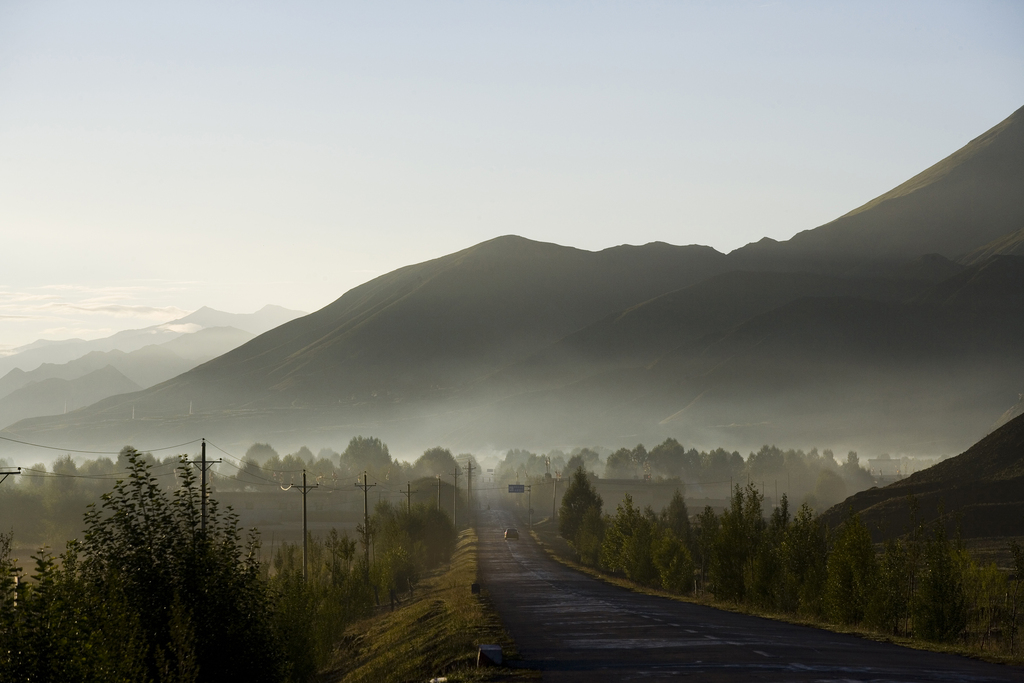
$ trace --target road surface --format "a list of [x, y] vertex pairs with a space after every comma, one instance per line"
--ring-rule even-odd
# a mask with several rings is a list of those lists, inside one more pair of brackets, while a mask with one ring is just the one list
[[480, 513], [479, 525], [481, 580], [522, 655], [524, 666], [543, 671], [543, 681], [563, 682], [650, 681], [685, 679], [695, 681], [801, 681], [941, 682], [1024, 681], [1024, 670], [949, 655], [920, 651], [854, 637], [631, 592], [566, 568], [548, 557], [523, 529], [519, 541], [504, 541], [501, 534], [506, 526], [518, 526], [510, 512], [495, 510]]

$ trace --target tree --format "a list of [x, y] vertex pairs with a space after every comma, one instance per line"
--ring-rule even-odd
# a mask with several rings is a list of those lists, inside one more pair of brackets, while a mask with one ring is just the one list
[[591, 508], [596, 508], [599, 516], [603, 502], [581, 465], [572, 474], [570, 482], [562, 498], [559, 514], [559, 534], [579, 552], [576, 546], [577, 538], [585, 516]]
[[790, 521], [788, 498], [784, 493], [780, 503], [773, 511], [761, 542], [757, 547], [753, 565], [752, 591], [757, 602], [763, 606], [778, 609], [783, 608], [784, 599], [785, 541]]
[[648, 458], [651, 469], [654, 473], [670, 477], [682, 477], [686, 450], [675, 438], [670, 438], [651, 449]]
[[690, 521], [684, 498], [680, 490], [676, 489], [667, 507], [663, 510], [661, 523], [689, 548], [692, 544], [692, 537]]
[[696, 542], [697, 558], [702, 590], [706, 590], [709, 569], [711, 565], [719, 531], [719, 519], [711, 506], [705, 506], [704, 510], [697, 516]]
[[194, 470], [181, 459], [180, 488], [169, 494], [151, 473], [151, 459], [128, 447], [121, 454], [129, 473], [86, 514], [84, 541], [70, 543], [59, 564], [45, 552], [36, 557], [35, 582], [20, 585], [14, 621], [4, 625], [2, 637], [10, 646], [0, 656], [0, 669], [15, 670], [12, 680], [275, 681], [285, 678], [284, 658], [274, 631], [272, 598], [261, 575], [255, 536], [243, 544], [235, 515], [221, 513], [215, 501], [209, 503], [205, 534], [200, 527], [201, 495]]
[[782, 604], [784, 609], [796, 610], [802, 613], [817, 616], [823, 612], [823, 597], [827, 576], [827, 545], [824, 527], [814, 516], [812, 509], [806, 503], [801, 506], [787, 530], [783, 551], [785, 567], [784, 592]]
[[351, 439], [346, 449], [341, 456], [341, 461], [343, 465], [356, 472], [367, 469], [372, 470], [378, 470], [387, 468], [393, 464], [387, 445], [378, 438], [357, 436]]
[[822, 469], [819, 474], [815, 489], [815, 496], [822, 509], [825, 509], [844, 500], [847, 496], [846, 484], [840, 476], [830, 470]]
[[255, 443], [246, 450], [245, 457], [252, 459], [257, 462], [261, 463], [271, 459], [280, 457], [278, 452], [267, 443]]
[[909, 596], [904, 587], [906, 577], [910, 570], [909, 565], [910, 561], [906, 546], [902, 540], [888, 540], [878, 565], [878, 572], [876, 586], [868, 605], [867, 616], [869, 622], [879, 630], [892, 635], [899, 635], [901, 625], [905, 620], [909, 606]]
[[604, 478], [617, 479], [633, 478], [636, 472], [632, 456], [632, 452], [628, 449], [623, 448], [616, 451], [609, 456], [606, 462]]
[[433, 477], [439, 475], [446, 477], [456, 470], [457, 462], [450, 450], [438, 446], [426, 450], [413, 464], [413, 469], [417, 477]]
[[914, 605], [914, 618], [915, 634], [922, 638], [939, 642], [950, 642], [959, 637], [966, 627], [967, 613], [962, 574], [957, 562], [956, 549], [947, 538], [944, 519], [940, 517], [936, 522], [933, 535], [925, 545], [925, 562], [926, 570], [921, 577]]
[[858, 515], [851, 513], [840, 529], [838, 537], [828, 559], [827, 568], [828, 574], [825, 599], [828, 616], [835, 621], [844, 624], [853, 624], [862, 621], [875, 584], [876, 562], [870, 534]]
[[652, 547], [658, 527], [653, 512], [645, 514], [633, 505], [632, 497], [626, 493], [622, 504], [617, 507], [617, 512], [606, 532], [601, 554], [601, 563], [610, 571], [622, 574], [631, 580], [648, 585], [656, 583], [658, 576], [652, 553]]
[[671, 530], [666, 530], [653, 541], [653, 556], [661, 587], [666, 590], [678, 593], [689, 594], [693, 589], [693, 583], [694, 565], [692, 557], [685, 543]]

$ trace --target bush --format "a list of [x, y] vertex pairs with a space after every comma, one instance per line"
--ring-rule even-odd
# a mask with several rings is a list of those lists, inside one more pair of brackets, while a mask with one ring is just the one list
[[[17, 608], [4, 615], [2, 638], [5, 642], [3, 668], [14, 673], [12, 680], [277, 681], [284, 679], [284, 659], [274, 632], [272, 603], [255, 554], [258, 545], [254, 536], [243, 544], [235, 516], [220, 513], [215, 502], [210, 503], [206, 533], [200, 531], [200, 492], [190, 467], [182, 467], [180, 488], [171, 495], [161, 489], [150, 473], [150, 464], [132, 448], [122, 452], [129, 470], [127, 480], [118, 481], [112, 492], [103, 495], [100, 509], [90, 505], [83, 542], [71, 542], [59, 565], [46, 553], [39, 554], [33, 583], [19, 585]], [[7, 580], [17, 571], [4, 559]]]

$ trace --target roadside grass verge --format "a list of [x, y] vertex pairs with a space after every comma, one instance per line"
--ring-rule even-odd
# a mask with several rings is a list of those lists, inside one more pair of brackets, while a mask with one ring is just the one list
[[437, 571], [421, 580], [411, 600], [406, 594], [393, 613], [389, 604], [382, 605], [377, 615], [351, 625], [338, 645], [331, 664], [318, 678], [323, 683], [400, 683], [429, 680], [443, 675], [450, 681], [526, 681], [539, 679], [538, 672], [501, 667], [476, 668], [477, 646], [486, 643], [502, 645], [505, 661], [519, 658], [514, 644], [502, 626], [485, 590], [474, 596], [470, 585], [478, 581], [477, 561], [478, 541], [475, 531], [471, 529], [461, 533], [449, 568]]
[[567, 542], [558, 535], [557, 526], [550, 523], [550, 519], [546, 518], [533, 524], [531, 536], [550, 557], [565, 566], [604, 582], [638, 593], [666, 598], [676, 601], [697, 604], [717, 609], [754, 616], [851, 635], [874, 641], [890, 643], [914, 649], [958, 655], [993, 663], [1016, 666], [1024, 665], [1024, 655], [1018, 654], [1013, 656], [974, 649], [955, 644], [941, 644], [917, 639], [894, 636], [863, 628], [843, 626], [808, 617], [760, 609], [748, 605], [719, 601], [703, 597], [694, 597], [681, 595], [639, 584], [623, 577], [610, 574], [597, 569], [579, 564]]

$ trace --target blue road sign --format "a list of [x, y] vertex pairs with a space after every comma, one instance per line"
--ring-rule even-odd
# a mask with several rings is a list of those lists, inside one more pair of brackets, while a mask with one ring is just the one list
[[525, 493], [525, 485], [521, 484], [508, 484], [508, 493]]

